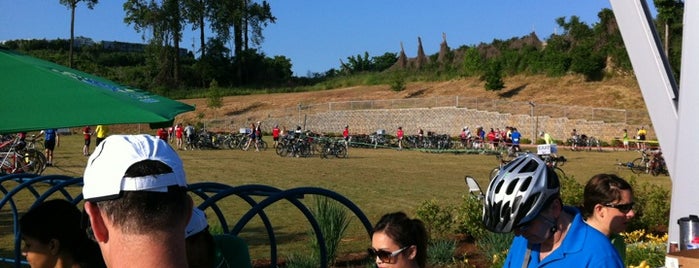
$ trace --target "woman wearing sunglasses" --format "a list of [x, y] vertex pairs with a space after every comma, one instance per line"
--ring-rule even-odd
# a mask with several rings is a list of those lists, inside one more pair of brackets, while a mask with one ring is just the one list
[[626, 246], [623, 238], [617, 234], [624, 231], [628, 224], [635, 215], [633, 208], [634, 203], [633, 192], [630, 184], [622, 178], [612, 174], [599, 174], [592, 177], [587, 183], [584, 189], [584, 196], [582, 213], [588, 224], [610, 238], [612, 243], [617, 250], [623, 261], [625, 258], [625, 252]]
[[486, 228], [492, 232], [505, 233], [514, 231], [515, 235], [509, 250], [503, 267], [607, 267], [620, 268], [624, 266], [618, 254], [611, 244], [608, 238], [584, 222], [580, 213], [576, 208], [563, 205], [560, 195], [560, 183], [554, 171], [536, 155], [526, 154], [516, 158], [504, 166], [495, 178], [490, 182], [485, 199], [483, 221]]
[[425, 228], [423, 222], [418, 219], [410, 219], [404, 212], [395, 212], [383, 216], [375, 226], [372, 233], [372, 247], [368, 249], [369, 256], [373, 258], [379, 268], [422, 268], [426, 267], [427, 252], [426, 253], [428, 236]]

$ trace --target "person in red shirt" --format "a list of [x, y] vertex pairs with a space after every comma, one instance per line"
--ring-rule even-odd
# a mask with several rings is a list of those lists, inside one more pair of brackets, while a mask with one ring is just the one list
[[276, 126], [276, 123], [272, 131], [272, 135], [274, 143], [273, 142], [273, 147], [275, 148], [277, 147], [280, 134], [280, 130], [277, 124]]
[[85, 126], [83, 130], [84, 139], [83, 154], [85, 156], [89, 156], [89, 148], [91, 141], [92, 130], [91, 129], [89, 126]]
[[183, 135], [184, 129], [181, 123], [178, 123], [175, 127], [174, 131], [175, 133], [177, 148], [180, 150], [182, 150], [183, 142]]
[[169, 136], [167, 131], [163, 128], [159, 128], [157, 131], [156, 135], [161, 139], [167, 141], [168, 141], [168, 136]]
[[496, 135], [495, 131], [491, 128], [489, 132], [488, 132], [486, 137], [488, 141], [490, 144], [491, 149], [494, 150], [497, 142], [496, 139]]
[[398, 150], [402, 150], [402, 142], [404, 134], [402, 127], [399, 126], [397, 131], [396, 133], [396, 137], [398, 140], [397, 145], [398, 143]]

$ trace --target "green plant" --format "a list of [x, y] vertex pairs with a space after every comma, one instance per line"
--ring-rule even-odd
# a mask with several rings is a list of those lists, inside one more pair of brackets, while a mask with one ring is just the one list
[[390, 82], [390, 86], [392, 90], [397, 92], [402, 91], [405, 89], [405, 80], [403, 76], [399, 74], [395, 74], [391, 77]]
[[463, 195], [461, 203], [456, 210], [454, 219], [456, 223], [456, 232], [459, 233], [469, 234], [472, 238], [479, 238], [488, 232], [484, 227], [482, 223], [483, 204], [482, 201], [470, 195]]
[[[351, 220], [345, 208], [327, 197], [315, 197], [315, 207], [311, 209], [311, 212], [318, 222], [321, 232], [322, 232], [327, 252], [328, 266], [334, 263], [342, 237], [348, 226]], [[320, 243], [315, 239], [315, 235], [311, 234], [311, 247], [314, 252], [320, 252]]]
[[560, 192], [562, 201], [564, 205], [573, 206], [582, 206], [583, 202], [583, 198], [584, 186], [572, 177], [567, 179], [563, 178], [560, 178], [561, 188]]
[[480, 250], [482, 254], [484, 254], [491, 264], [490, 267], [503, 267], [504, 261], [506, 257], [511, 243], [514, 237], [513, 233], [505, 233], [505, 234], [489, 232], [486, 232], [476, 240], [476, 245]]
[[640, 229], [649, 230], [653, 232], [664, 232], [667, 226], [670, 209], [670, 191], [647, 182], [639, 183], [634, 176], [629, 181], [634, 191], [634, 199], [638, 205], [634, 207], [635, 216], [630, 225], [628, 230], [638, 230]]
[[663, 267], [665, 258], [667, 238], [668, 238], [667, 233], [661, 236], [657, 236], [647, 233], [643, 230], [638, 230], [628, 233], [623, 233], [621, 234], [624, 238], [627, 244], [625, 265], [629, 266], [638, 264], [645, 261], [651, 267]]
[[451, 214], [452, 206], [441, 207], [437, 202], [435, 198], [431, 200], [423, 201], [416, 210], [417, 217], [424, 222], [428, 232], [433, 239], [442, 238], [446, 237], [452, 231], [452, 212]]
[[446, 264], [455, 262], [454, 257], [454, 252], [455, 254], [457, 244], [456, 241], [447, 239], [439, 239], [430, 242], [428, 246], [427, 253], [428, 263], [433, 264]]

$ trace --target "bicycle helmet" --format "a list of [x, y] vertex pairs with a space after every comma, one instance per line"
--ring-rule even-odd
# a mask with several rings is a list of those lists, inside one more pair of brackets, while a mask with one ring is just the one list
[[516, 227], [534, 220], [547, 202], [551, 197], [559, 195], [560, 185], [558, 178], [554, 171], [550, 168], [536, 155], [528, 153], [520, 156], [506, 164], [491, 181], [487, 190], [483, 212], [483, 221], [486, 228], [492, 232], [501, 233], [509, 233]]

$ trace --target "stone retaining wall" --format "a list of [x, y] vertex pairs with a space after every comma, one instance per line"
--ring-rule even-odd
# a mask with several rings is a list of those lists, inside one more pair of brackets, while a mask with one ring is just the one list
[[[462, 127], [467, 126], [474, 132], [477, 125], [483, 126], [487, 131], [491, 128], [503, 128], [507, 126], [514, 126], [522, 133], [523, 137], [531, 140], [538, 131], [546, 131], [557, 141], [564, 141], [568, 139], [572, 129], [577, 129], [578, 133], [593, 136], [605, 142], [609, 142], [623, 135], [622, 129], [627, 128], [632, 139], [638, 126], [621, 123], [607, 123], [600, 121], [590, 121], [583, 119], [553, 118], [545, 116], [516, 115], [454, 107], [440, 107], [438, 108], [380, 109], [356, 110], [343, 110], [318, 113], [274, 116], [270, 112], [268, 118], [262, 119], [264, 131], [270, 131], [275, 124], [291, 130], [298, 126], [318, 132], [327, 133], [341, 133], [345, 125], [349, 125], [351, 134], [369, 134], [383, 128], [389, 134], [394, 134], [397, 127], [402, 126], [407, 135], [415, 134], [420, 127], [427, 133], [428, 131], [455, 136], [459, 135]], [[256, 121], [261, 119], [240, 118], [231, 117], [209, 122], [210, 128], [236, 129], [240, 127], [248, 126], [251, 121]], [[648, 139], [654, 140], [655, 136], [652, 126], [646, 126], [648, 133]], [[220, 125], [233, 123], [233, 126], [224, 127]]]

